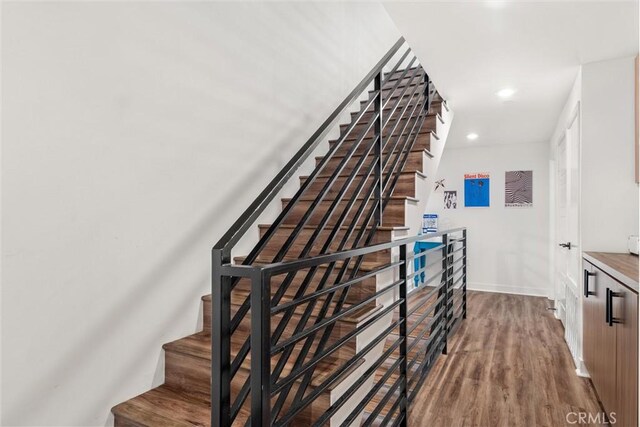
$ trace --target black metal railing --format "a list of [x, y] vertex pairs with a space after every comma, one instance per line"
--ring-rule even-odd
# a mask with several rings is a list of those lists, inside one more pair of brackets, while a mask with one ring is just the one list
[[[360, 418], [362, 425], [406, 425], [408, 406], [414, 399], [439, 354], [447, 352], [448, 338], [466, 315], [466, 229], [460, 228], [310, 258], [258, 266], [235, 265], [229, 264], [222, 267], [222, 274], [231, 278], [248, 278], [251, 284], [251, 335], [250, 418], [245, 421], [253, 426], [324, 425], [340, 412], [340, 425], [349, 425]], [[397, 259], [359, 276], [301, 296], [283, 304], [274, 304], [272, 285], [280, 276], [369, 256], [390, 249], [398, 250]], [[277, 343], [273, 341], [272, 321], [278, 314], [363, 285], [366, 280], [389, 272], [388, 283], [378, 283], [373, 293], [352, 303], [351, 307], [327, 317]], [[370, 302], [384, 299], [386, 294], [386, 301], [381, 309], [351, 328], [337, 333], [333, 341], [320, 351], [302, 357], [304, 361], [275, 376], [276, 361], [286, 350], [296, 348], [295, 353], [301, 356], [302, 343], [311, 339], [318, 331], [338, 323], [354, 311]], [[331, 360], [332, 371], [323, 373], [322, 380], [307, 392], [303, 391], [304, 377], [355, 339], [367, 334], [367, 344], [358, 351]], [[349, 383], [338, 399], [315, 415], [310, 407], [366, 357], [367, 363], [354, 381]], [[423, 241], [431, 245], [421, 250], [415, 248]]]
[[[376, 346], [369, 344], [355, 352], [360, 333], [402, 305], [402, 270], [407, 268], [406, 259], [389, 264], [390, 251], [402, 244], [381, 247], [374, 243], [386, 219], [385, 209], [389, 205], [405, 165], [438, 96], [430, 80], [409, 48], [400, 53], [405, 43], [401, 38], [367, 75], [278, 174], [212, 250], [212, 426], [224, 426], [251, 421], [253, 425], [284, 425], [301, 422], [321, 425], [340, 411], [347, 400], [341, 398], [317, 415], [314, 406], [338, 379], [360, 368], [363, 357]], [[231, 257], [233, 248], [301, 165], [324, 139], [345, 111], [368, 92], [367, 99], [327, 152], [248, 255], [233, 265]], [[370, 285], [395, 268], [400, 269], [399, 276], [382, 290]], [[379, 310], [378, 303], [395, 291], [401, 294]], [[367, 311], [376, 314], [363, 321], [353, 321]], [[406, 321], [397, 320], [398, 327], [406, 327]], [[400, 409], [406, 414], [406, 401]], [[374, 342], [382, 346], [383, 337]]]

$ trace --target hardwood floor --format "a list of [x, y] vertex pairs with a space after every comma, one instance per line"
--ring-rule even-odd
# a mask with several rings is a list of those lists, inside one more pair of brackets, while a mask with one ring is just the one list
[[[551, 302], [545, 298], [492, 293], [468, 292], [468, 316], [449, 343], [449, 354], [438, 359], [411, 408], [409, 425], [441, 427], [468, 426], [524, 426], [556, 426], [573, 425], [567, 421], [567, 414], [585, 412], [595, 416], [602, 412], [594, 390], [588, 379], [578, 377], [568, 348], [564, 341], [562, 324], [546, 308]], [[569, 422], [577, 421], [577, 415], [569, 415]]]

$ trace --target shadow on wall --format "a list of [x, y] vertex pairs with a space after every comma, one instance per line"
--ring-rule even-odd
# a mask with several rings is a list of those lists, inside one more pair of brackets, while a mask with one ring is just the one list
[[[238, 206], [243, 202], [238, 200], [237, 194], [244, 192], [253, 185], [255, 175], [250, 170], [240, 175], [241, 180], [231, 187], [221, 199], [215, 196], [216, 204], [197, 222], [184, 232], [184, 237], [171, 248], [166, 251], [137, 284], [130, 286], [131, 292], [119, 300], [108, 313], [95, 323], [95, 327], [78, 341], [75, 346], [67, 348], [48, 377], [41, 378], [40, 384], [54, 383], [59, 378], [61, 371], [71, 376], [100, 352], [109, 351], [105, 346], [113, 332], [123, 328], [136, 317], [136, 311], [143, 307], [150, 294], [162, 292], [164, 286], [171, 285], [163, 279], [168, 276], [190, 257], [202, 257], [203, 268], [197, 279], [189, 286], [185, 286], [184, 298], [167, 307], [157, 307], [158, 310], [170, 310], [165, 323], [149, 325], [147, 338], [144, 347], [158, 352], [159, 361], [149, 387], [160, 385], [164, 377], [163, 352], [161, 348], [162, 343], [181, 337], [166, 337], [164, 331], [175, 319], [194, 307], [194, 301], [200, 301], [202, 285], [210, 281], [210, 258], [208, 252], [202, 254], [200, 242], [204, 237], [212, 246], [215, 242], [210, 236], [211, 225], [227, 210], [244, 210], [247, 206]], [[149, 355], [145, 353], [135, 355], [130, 359], [127, 369], [114, 373], [110, 384], [96, 385], [92, 392], [98, 390], [110, 407], [104, 408], [104, 402], [99, 402], [96, 407], [84, 409], [88, 415], [104, 412], [122, 400], [134, 396], [118, 396], [118, 391], [127, 378], [138, 375]], [[32, 388], [19, 397], [14, 408], [3, 408], [5, 420], [19, 420], [23, 408], [34, 402], [47, 402], [47, 398], [51, 391], [40, 388]], [[263, 162], [262, 167], [273, 164], [278, 170], [289, 160], [281, 157], [290, 143], [291, 137], [286, 137], [272, 152], [271, 156]], [[219, 193], [220, 186], [211, 184], [209, 195], [215, 195]], [[104, 425], [112, 425], [113, 416], [109, 413]], [[122, 344], [123, 351], [126, 351], [126, 343]], [[185, 331], [185, 335], [196, 331]]]

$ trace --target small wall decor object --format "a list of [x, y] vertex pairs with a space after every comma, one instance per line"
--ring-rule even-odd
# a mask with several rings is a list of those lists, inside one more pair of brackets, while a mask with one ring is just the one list
[[437, 232], [438, 226], [438, 215], [436, 214], [429, 214], [425, 213], [424, 215], [423, 213], [423, 220], [422, 233], [424, 234], [432, 232]]
[[457, 209], [457, 191], [444, 191], [444, 209]]
[[439, 190], [440, 189], [444, 189], [445, 187], [445, 182], [444, 184], [445, 179], [435, 180], [435, 187], [434, 192]]
[[533, 193], [532, 189], [533, 181], [533, 171], [505, 171], [505, 207], [533, 207]]
[[465, 207], [490, 207], [490, 173], [470, 173], [464, 175], [465, 180], [464, 189]]

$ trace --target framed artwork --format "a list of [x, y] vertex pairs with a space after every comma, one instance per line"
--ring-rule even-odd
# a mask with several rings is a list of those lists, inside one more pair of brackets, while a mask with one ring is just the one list
[[490, 173], [470, 173], [464, 175], [464, 191], [465, 207], [490, 207]]
[[529, 207], [533, 206], [533, 171], [505, 171], [505, 207]]
[[457, 209], [457, 191], [446, 191], [445, 189], [444, 194], [444, 209]]

